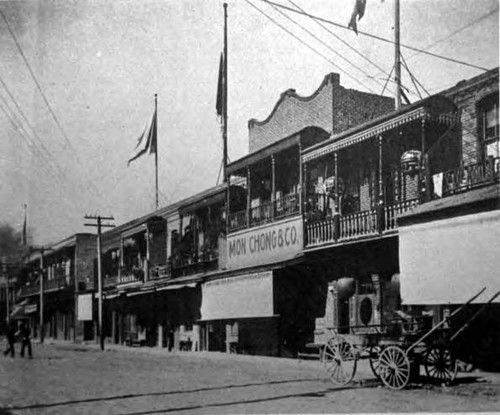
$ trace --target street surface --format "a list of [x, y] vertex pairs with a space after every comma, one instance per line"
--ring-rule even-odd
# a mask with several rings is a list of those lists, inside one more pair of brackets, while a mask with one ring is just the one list
[[500, 407], [500, 374], [488, 374], [483, 372], [459, 373], [458, 384], [451, 387], [416, 384], [403, 391], [393, 391], [381, 386], [374, 379], [366, 362], [360, 362], [354, 384], [344, 387], [335, 386], [326, 377], [320, 363], [265, 357], [186, 352], [170, 353], [164, 350], [128, 348], [114, 346], [102, 352], [94, 345], [34, 344], [34, 360], [22, 359], [17, 355], [14, 360], [0, 356], [0, 414], [152, 414], [175, 413], [203, 414], [250, 413], [336, 413], [341, 412], [498, 411]]

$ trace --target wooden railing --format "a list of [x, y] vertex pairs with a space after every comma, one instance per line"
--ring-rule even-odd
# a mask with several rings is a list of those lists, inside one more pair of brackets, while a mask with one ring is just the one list
[[442, 192], [443, 196], [446, 196], [464, 191], [471, 188], [498, 181], [500, 176], [500, 158], [490, 158], [484, 162], [462, 166], [443, 173], [443, 187]]
[[137, 282], [143, 282], [144, 280], [144, 275], [142, 270], [141, 269], [135, 270], [128, 270], [122, 269], [122, 270], [117, 280], [117, 284], [125, 284]]
[[236, 212], [228, 214], [229, 220], [228, 224], [229, 228], [230, 231], [234, 231], [248, 227], [247, 226], [247, 219], [246, 210]]
[[384, 207], [383, 210], [374, 210], [366, 211], [319, 220], [306, 223], [306, 247], [312, 247], [324, 244], [333, 243], [380, 234], [397, 228], [397, 217], [401, 214], [418, 205], [417, 199], [398, 203], [394, 205]]
[[406, 201], [400, 202], [396, 204], [387, 206], [384, 207], [384, 230], [392, 230], [397, 228], [397, 217], [401, 214], [417, 206], [418, 204], [418, 199], [413, 199]]
[[309, 247], [336, 241], [335, 222], [333, 218], [327, 218], [327, 219], [311, 223], [306, 225], [306, 246]]
[[168, 263], [167, 265], [157, 266], [151, 268], [150, 273], [150, 280], [167, 279], [172, 277], [172, 272], [171, 267]]
[[250, 217], [251, 225], [255, 226], [272, 221], [272, 201], [267, 201], [262, 203], [258, 206], [250, 208]]
[[281, 218], [295, 214], [300, 211], [299, 199], [299, 195], [295, 193], [291, 193], [283, 196], [282, 198], [278, 199], [273, 203], [275, 203], [274, 218]]
[[[230, 232], [245, 228], [259, 225], [277, 220], [299, 213], [300, 211], [299, 193], [291, 193], [283, 196], [281, 198], [274, 201], [269, 201], [261, 202], [260, 205], [250, 208], [250, 211], [244, 210], [228, 214], [229, 220], [228, 224]], [[247, 213], [249, 213], [249, 223], [248, 220]]]
[[377, 215], [376, 211], [364, 211], [362, 212], [340, 216], [339, 220], [340, 222], [340, 226], [339, 239], [350, 239], [362, 236], [374, 234], [378, 233], [377, 222]]

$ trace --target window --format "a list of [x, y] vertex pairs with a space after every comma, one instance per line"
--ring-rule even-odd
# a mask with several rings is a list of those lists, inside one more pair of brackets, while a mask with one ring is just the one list
[[499, 138], [499, 99], [496, 93], [488, 96], [482, 100], [479, 106], [479, 113], [480, 137], [482, 142], [485, 158], [493, 157], [496, 158], [500, 157]]

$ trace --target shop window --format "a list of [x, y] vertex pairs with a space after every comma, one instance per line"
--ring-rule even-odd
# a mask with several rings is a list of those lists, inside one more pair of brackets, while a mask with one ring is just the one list
[[497, 158], [500, 156], [499, 139], [499, 99], [497, 93], [490, 95], [481, 101], [478, 107], [479, 120], [478, 121], [480, 137], [483, 147], [484, 155], [486, 159], [490, 157]]

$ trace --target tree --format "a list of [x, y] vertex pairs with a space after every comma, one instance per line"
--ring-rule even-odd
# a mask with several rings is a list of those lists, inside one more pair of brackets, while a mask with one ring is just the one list
[[16, 230], [10, 225], [6, 223], [0, 223], [0, 261], [3, 262], [15, 263], [21, 260], [23, 255], [26, 251], [26, 247], [23, 246], [22, 239], [22, 232]]

